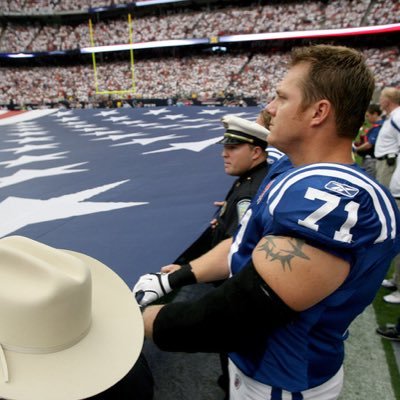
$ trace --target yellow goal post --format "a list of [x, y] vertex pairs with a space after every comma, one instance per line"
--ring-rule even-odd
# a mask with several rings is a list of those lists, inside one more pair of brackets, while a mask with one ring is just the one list
[[[96, 56], [95, 52], [92, 52], [93, 73], [94, 77], [95, 93], [98, 94], [123, 94], [134, 93], [136, 92], [135, 81], [134, 62], [133, 41], [133, 37], [132, 20], [130, 12], [128, 15], [129, 40], [130, 48], [130, 59], [131, 81], [131, 88], [124, 90], [99, 90], [98, 75], [97, 67], [96, 62]], [[89, 27], [90, 43], [93, 48], [95, 47], [94, 40], [93, 27], [92, 20], [93, 19], [89, 18]]]

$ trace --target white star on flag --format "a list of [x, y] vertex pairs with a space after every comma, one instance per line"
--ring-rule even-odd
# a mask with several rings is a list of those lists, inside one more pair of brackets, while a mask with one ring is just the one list
[[70, 152], [66, 151], [65, 152], [61, 152], [44, 155], [36, 156], [28, 155], [24, 155], [14, 160], [11, 160], [0, 162], [0, 165], [5, 165], [5, 168], [9, 168], [27, 164], [35, 162], [40, 162], [66, 158], [64, 155]]
[[86, 202], [85, 200], [112, 189], [126, 182], [126, 180], [78, 192], [44, 200], [14, 197], [7, 197], [0, 205], [0, 215], [8, 215], [7, 221], [2, 221], [0, 228], [0, 236], [4, 236], [17, 230], [23, 227], [31, 224], [89, 214], [148, 204], [148, 202]]
[[11, 142], [21, 144], [25, 144], [33, 142], [39, 142], [50, 141], [54, 139], [54, 136], [48, 136], [42, 137], [38, 136], [40, 137], [26, 137], [22, 139], [15, 139], [5, 140], [5, 142]]
[[198, 113], [201, 114], [216, 115], [216, 114], [225, 113], [225, 111], [220, 110], [216, 109], [214, 110], [204, 110]]
[[97, 138], [91, 140], [96, 141], [110, 140], [115, 141], [132, 137], [137, 137], [144, 136], [147, 134], [141, 133], [133, 133], [129, 134], [117, 135], [112, 135], [104, 137], [101, 137]]
[[59, 143], [50, 143], [52, 144], [40, 145], [25, 145], [21, 147], [4, 149], [0, 150], [2, 152], [14, 152], [14, 154], [26, 153], [27, 152], [41, 150], [48, 149], [52, 149], [56, 147], [58, 147]]
[[102, 120], [105, 121], [110, 121], [115, 122], [120, 121], [127, 120], [130, 118], [126, 116], [121, 116], [119, 117], [112, 117], [105, 119]]
[[158, 115], [163, 113], [167, 113], [170, 111], [165, 108], [161, 108], [163, 109], [154, 110], [150, 110], [143, 115], [153, 115], [158, 116]]
[[28, 131], [23, 131], [11, 133], [8, 135], [21, 137], [40, 136], [45, 135], [49, 133], [48, 131], [42, 131], [44, 130], [36, 131], [26, 130]]
[[98, 113], [94, 114], [94, 116], [102, 116], [104, 117], [110, 115], [114, 115], [118, 114], [118, 111], [116, 110], [112, 110], [108, 111], [102, 111]]
[[162, 120], [165, 119], [172, 120], [185, 118], [186, 117], [182, 114], [179, 114], [175, 115], [167, 115], [163, 117], [159, 118]]
[[12, 175], [4, 177], [0, 177], [0, 188], [10, 186], [19, 183], [38, 178], [66, 174], [88, 171], [88, 169], [71, 169], [80, 165], [86, 164], [88, 162], [81, 162], [83, 163], [71, 164], [53, 168], [41, 169], [23, 169], [18, 171]]
[[221, 137], [216, 137], [218, 138], [214, 138], [202, 141], [197, 142], [175, 143], [171, 143], [170, 145], [171, 147], [153, 151], [145, 152], [141, 154], [151, 154], [180, 150], [187, 150], [197, 152], [199, 152], [221, 140]]
[[150, 138], [138, 139], [133, 139], [129, 142], [112, 145], [111, 146], [113, 147], [130, 145], [135, 144], [146, 145], [160, 141], [165, 140], [181, 138], [186, 136], [180, 136], [172, 134], [168, 135]]

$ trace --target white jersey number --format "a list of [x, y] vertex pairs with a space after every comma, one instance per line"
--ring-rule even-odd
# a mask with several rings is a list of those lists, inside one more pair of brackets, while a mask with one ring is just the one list
[[[318, 220], [320, 220], [337, 208], [340, 202], [340, 197], [314, 188], [308, 188], [304, 197], [309, 200], [316, 200], [316, 199], [324, 201], [325, 203], [303, 220], [299, 219], [298, 224], [306, 227], [315, 231], [319, 230]], [[355, 202], [351, 201], [343, 208], [348, 213], [346, 221], [342, 225], [339, 230], [335, 231], [334, 240], [350, 243], [352, 239], [352, 234], [350, 234], [350, 230], [357, 223], [359, 204]]]
[[245, 230], [252, 214], [252, 211], [249, 207], [246, 212], [242, 218], [240, 222], [240, 227], [235, 239], [230, 248], [230, 251], [228, 256], [228, 260], [229, 268], [231, 268], [231, 263], [232, 255], [238, 251], [239, 246], [242, 241]]

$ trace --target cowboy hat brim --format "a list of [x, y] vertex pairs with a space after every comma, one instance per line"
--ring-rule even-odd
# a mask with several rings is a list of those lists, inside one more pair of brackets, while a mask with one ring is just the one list
[[9, 376], [9, 381], [5, 383], [0, 370], [0, 396], [6, 399], [25, 400], [76, 400], [88, 398], [106, 390], [124, 377], [134, 365], [142, 349], [144, 338], [143, 320], [138, 306], [130, 289], [120, 277], [104, 264], [86, 255], [71, 251], [63, 250], [83, 261], [89, 266], [92, 278], [92, 323], [88, 334], [76, 344], [64, 350], [45, 354], [33, 354], [4, 350]]

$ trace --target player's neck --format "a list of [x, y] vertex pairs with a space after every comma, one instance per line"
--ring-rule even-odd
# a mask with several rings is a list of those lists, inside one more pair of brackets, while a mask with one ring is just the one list
[[294, 166], [299, 166], [317, 163], [329, 163], [352, 164], [354, 163], [351, 153], [351, 139], [337, 138], [334, 143], [329, 143], [328, 141], [322, 144], [317, 142], [311, 144], [309, 143], [304, 148], [300, 145], [293, 153], [288, 155]]

